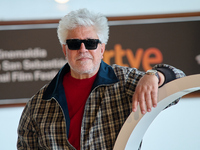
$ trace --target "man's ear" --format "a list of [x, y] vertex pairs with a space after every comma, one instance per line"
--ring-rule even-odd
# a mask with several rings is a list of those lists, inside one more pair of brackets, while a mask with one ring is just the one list
[[65, 56], [66, 58], [66, 45], [64, 44], [62, 44], [62, 49]]

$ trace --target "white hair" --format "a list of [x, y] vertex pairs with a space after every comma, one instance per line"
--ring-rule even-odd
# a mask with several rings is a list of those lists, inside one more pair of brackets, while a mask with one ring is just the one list
[[72, 11], [61, 19], [59, 23], [57, 31], [58, 37], [59, 40], [61, 44], [66, 44], [67, 34], [68, 36], [68, 31], [76, 28], [80, 26], [93, 26], [101, 42], [107, 44], [107, 43], [109, 36], [109, 29], [108, 25], [107, 18], [99, 13], [94, 14], [96, 13], [91, 12], [86, 9], [78, 9], [80, 10]]

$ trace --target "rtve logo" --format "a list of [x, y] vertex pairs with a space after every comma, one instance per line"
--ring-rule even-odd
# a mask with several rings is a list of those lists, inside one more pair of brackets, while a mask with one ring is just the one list
[[[151, 64], [158, 64], [163, 62], [163, 56], [160, 50], [154, 47], [149, 48], [145, 50], [141, 49], [143, 48], [138, 48], [136, 51], [135, 55], [134, 55], [132, 50], [130, 49], [122, 49], [122, 47], [120, 44], [116, 44], [114, 47], [114, 50], [107, 50], [104, 52], [104, 56], [103, 60], [108, 64], [112, 64], [110, 62], [111, 58], [115, 57], [114, 58], [114, 63], [123, 66], [128, 66], [134, 68], [139, 68], [142, 62], [142, 64], [143, 70], [146, 71], [152, 68]], [[126, 57], [129, 63], [130, 64], [124, 64], [123, 61], [123, 57]]]

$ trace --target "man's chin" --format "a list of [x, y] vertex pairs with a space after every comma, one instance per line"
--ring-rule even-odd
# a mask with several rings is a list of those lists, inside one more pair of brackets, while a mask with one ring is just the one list
[[83, 69], [83, 68], [79, 70], [80, 74], [89, 74], [93, 72], [92, 69]]
[[83, 66], [78, 69], [80, 74], [93, 74], [95, 70], [95, 68], [91, 67], [86, 66], [88, 67], [85, 66]]

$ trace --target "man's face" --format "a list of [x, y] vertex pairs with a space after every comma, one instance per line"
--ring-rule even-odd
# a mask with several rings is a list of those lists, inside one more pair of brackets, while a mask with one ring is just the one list
[[[70, 50], [67, 45], [63, 45], [63, 51], [67, 60], [69, 65], [70, 65], [71, 71], [71, 75], [76, 78], [82, 79], [85, 78], [89, 78], [96, 74], [98, 71], [100, 64], [102, 57], [103, 59], [103, 55], [105, 48], [105, 44], [98, 44], [97, 48], [94, 50], [87, 50], [84, 44], [82, 42], [79, 50]], [[67, 39], [78, 39], [82, 40], [91, 39], [99, 39], [93, 26], [87, 27], [83, 27], [81, 26], [69, 31], [67, 37]]]

